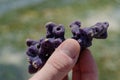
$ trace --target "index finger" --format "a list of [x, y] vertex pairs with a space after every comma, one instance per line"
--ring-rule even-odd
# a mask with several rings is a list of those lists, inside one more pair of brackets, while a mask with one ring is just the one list
[[92, 56], [90, 50], [86, 49], [84, 50], [80, 53], [80, 54], [77, 64], [75, 65], [73, 69], [73, 74], [72, 72], [73, 76], [72, 74], [72, 80], [98, 80], [98, 74], [97, 67], [95, 61]]

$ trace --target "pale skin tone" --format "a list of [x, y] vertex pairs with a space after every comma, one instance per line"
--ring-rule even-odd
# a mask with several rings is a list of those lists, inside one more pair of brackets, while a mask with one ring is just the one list
[[[68, 79], [67, 75], [70, 70], [73, 70], [72, 75], [73, 73], [72, 77], [72, 80], [98, 80], [98, 73], [96, 64], [89, 50], [87, 49], [83, 50], [85, 51], [80, 52], [80, 47], [79, 43], [75, 40], [71, 39], [68, 39], [64, 41], [53, 53], [44, 66], [44, 67], [35, 74], [34, 74], [32, 78], [28, 79], [31, 80], [68, 80]], [[79, 60], [78, 58], [79, 56]]]

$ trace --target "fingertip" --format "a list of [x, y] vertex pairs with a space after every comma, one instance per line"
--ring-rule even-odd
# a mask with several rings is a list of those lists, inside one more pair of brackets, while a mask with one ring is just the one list
[[78, 63], [74, 66], [73, 71], [73, 77], [72, 75], [73, 80], [79, 80], [77, 79], [86, 80], [88, 79], [93, 80], [98, 80], [98, 71], [96, 63], [92, 55], [90, 50], [88, 49], [84, 49], [81, 53], [79, 57]]
[[79, 56], [80, 51], [80, 47], [78, 42], [76, 40], [72, 39], [68, 39], [66, 40], [57, 48], [56, 49], [48, 60], [46, 64], [52, 65], [54, 69], [60, 72], [62, 71], [63, 72], [67, 72], [72, 69], [75, 64], [76, 63]]
[[[92, 72], [90, 71], [94, 72], [97, 72], [97, 66], [95, 61], [89, 49], [85, 49], [81, 54], [80, 58], [80, 62], [81, 66], [80, 65], [81, 72], [86, 72], [84, 71]], [[88, 66], [90, 67], [92, 68], [88, 68]]]
[[57, 49], [58, 50], [64, 51], [66, 54], [72, 58], [74, 58], [78, 56], [80, 52], [80, 46], [78, 42], [76, 40], [72, 39], [68, 39], [64, 41]]
[[68, 39], [64, 41], [68, 44], [68, 46], [74, 45], [73, 46], [74, 48], [72, 49], [76, 49], [79, 53], [80, 49], [80, 45], [77, 40], [73, 39]]

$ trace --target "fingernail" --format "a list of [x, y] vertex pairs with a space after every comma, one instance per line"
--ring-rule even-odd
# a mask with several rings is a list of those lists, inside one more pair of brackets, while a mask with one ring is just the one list
[[57, 48], [61, 50], [66, 54], [73, 59], [77, 57], [78, 56], [80, 51], [80, 47], [79, 43], [75, 40], [71, 39], [68, 39], [66, 40]]

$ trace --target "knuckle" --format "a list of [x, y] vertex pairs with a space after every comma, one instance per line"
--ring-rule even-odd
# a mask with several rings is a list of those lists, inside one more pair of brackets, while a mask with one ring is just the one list
[[73, 64], [73, 60], [64, 53], [62, 51], [60, 52], [58, 53], [60, 54], [54, 54], [54, 56], [49, 60], [48, 61], [49, 64], [53, 66], [53, 69], [54, 67], [57, 71], [62, 72], [66, 72], [70, 70], [72, 68]]

